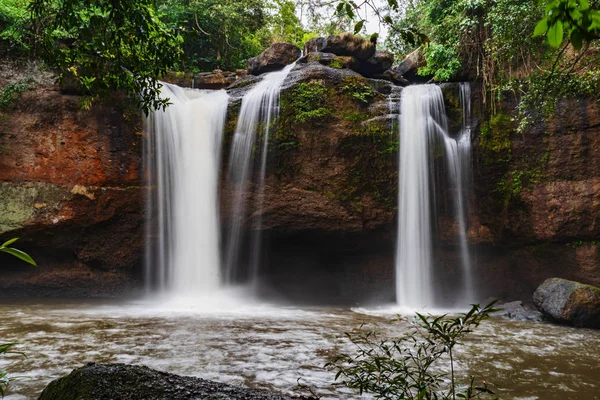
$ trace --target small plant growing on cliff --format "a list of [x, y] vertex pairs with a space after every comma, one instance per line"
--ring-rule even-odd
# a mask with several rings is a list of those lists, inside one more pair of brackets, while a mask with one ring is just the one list
[[[412, 329], [400, 337], [390, 340], [381, 339], [374, 331], [365, 332], [361, 328], [358, 332], [348, 333], [347, 336], [357, 349], [354, 355], [340, 354], [326, 365], [337, 371], [335, 380], [342, 378], [344, 384], [350, 388], [357, 389], [361, 393], [371, 393], [376, 399], [437, 400], [478, 399], [488, 398], [494, 394], [485, 382], [476, 386], [474, 376], [465, 384], [457, 382], [455, 374], [455, 347], [484, 320], [497, 310], [493, 308], [495, 301], [482, 308], [475, 304], [470, 311], [452, 319], [444, 315], [437, 317], [418, 314], [412, 322]], [[434, 372], [434, 368], [446, 364], [446, 372]]]
[[26, 253], [22, 251], [15, 248], [9, 246], [18, 240], [18, 238], [14, 238], [7, 241], [0, 246], [0, 252], [8, 253], [32, 265], [37, 266], [36, 262]]
[[19, 98], [22, 93], [28, 90], [32, 89], [32, 85], [36, 82], [30, 77], [28, 77], [19, 81], [15, 83], [8, 84], [0, 89], [0, 109], [8, 108], [16, 102]]
[[345, 79], [345, 83], [342, 89], [345, 92], [353, 99], [366, 104], [370, 102], [375, 96], [373, 89], [368, 85], [364, 83], [362, 78], [350, 76]]

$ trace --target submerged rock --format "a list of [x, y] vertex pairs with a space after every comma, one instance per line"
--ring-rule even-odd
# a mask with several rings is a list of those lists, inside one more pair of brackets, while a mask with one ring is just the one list
[[292, 63], [298, 59], [301, 55], [301, 49], [294, 45], [289, 43], [276, 43], [272, 45], [258, 56], [248, 60], [248, 73], [255, 75], [259, 75], [265, 73], [279, 70]]
[[186, 377], [158, 371], [142, 366], [119, 364], [96, 364], [92, 363], [74, 370], [68, 375], [53, 381], [46, 387], [40, 396], [38, 400], [115, 400], [161, 400], [218, 399], [223, 400], [234, 399], [257, 400], [289, 400], [290, 398], [270, 394], [266, 392], [243, 388], [205, 380], [193, 377]]
[[515, 301], [507, 303], [496, 306], [502, 310], [493, 314], [506, 319], [521, 321], [526, 321], [539, 322], [543, 321], [543, 316], [541, 312], [528, 308], [523, 305], [522, 301]]
[[596, 328], [600, 328], [600, 288], [576, 282], [558, 278], [552, 278], [547, 280], [538, 287], [534, 294], [533, 299], [535, 306], [548, 318], [554, 321], [578, 327]]

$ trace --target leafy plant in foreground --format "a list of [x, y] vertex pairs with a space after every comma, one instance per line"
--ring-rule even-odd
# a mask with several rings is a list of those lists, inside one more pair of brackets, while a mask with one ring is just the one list
[[[6, 388], [7, 388], [11, 381], [13, 381], [15, 378], [10, 377], [7, 371], [0, 370], [0, 397], [4, 397]], [[18, 343], [6, 343], [4, 344], [0, 344], [0, 355], [7, 354], [19, 354], [25, 357], [25, 354], [21, 352], [15, 351], [11, 351], [12, 347]]]
[[8, 253], [32, 265], [37, 266], [36, 262], [26, 253], [22, 251], [15, 248], [9, 246], [18, 240], [18, 238], [13, 238], [0, 245], [0, 252]]
[[474, 305], [470, 311], [453, 318], [444, 315], [437, 317], [419, 314], [411, 322], [412, 328], [401, 337], [389, 340], [380, 338], [374, 331], [365, 332], [361, 330], [346, 335], [357, 348], [354, 355], [340, 354], [326, 365], [337, 371], [336, 380], [342, 378], [344, 384], [363, 393], [371, 393], [376, 399], [436, 400], [477, 399], [488, 398], [494, 394], [485, 382], [478, 386], [472, 376], [467, 383], [458, 383], [455, 374], [455, 347], [484, 320], [497, 310], [493, 308], [495, 301], [485, 306]]

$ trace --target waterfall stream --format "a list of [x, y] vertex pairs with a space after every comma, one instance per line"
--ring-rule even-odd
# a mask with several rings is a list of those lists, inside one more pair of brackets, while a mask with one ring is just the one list
[[146, 274], [147, 287], [156, 288], [160, 291], [189, 296], [205, 295], [219, 288], [221, 284], [219, 241], [219, 227], [217, 197], [218, 173], [218, 162], [229, 97], [225, 91], [202, 91], [186, 89], [163, 83], [162, 95], [170, 99], [172, 104], [163, 111], [156, 111], [148, 116], [146, 121], [149, 138], [146, 150], [146, 167], [149, 172], [148, 219]]
[[462, 267], [462, 284], [460, 296], [455, 296], [464, 305], [474, 300], [471, 263], [467, 240], [467, 207], [471, 177], [470, 98], [470, 87], [463, 83], [460, 87], [460, 96], [463, 113], [462, 127], [457, 139], [453, 138], [449, 134], [443, 96], [440, 87], [435, 85], [423, 85], [409, 86], [403, 90], [401, 99], [399, 164], [398, 235], [396, 261], [396, 293], [397, 301], [400, 306], [412, 309], [439, 306], [436, 297], [437, 289], [434, 268], [433, 246], [434, 240], [434, 226], [436, 222], [436, 182], [434, 170], [434, 149], [441, 139], [444, 145], [445, 163], [449, 183], [452, 187], [453, 200]]
[[[255, 147], [260, 149], [260, 162], [254, 198], [257, 212], [262, 212], [264, 201], [264, 190], [269, 136], [279, 114], [279, 106], [280, 90], [286, 78], [296, 63], [287, 65], [283, 70], [265, 74], [263, 79], [243, 97], [236, 130], [233, 138], [228, 167], [229, 178], [234, 187], [231, 219], [225, 245], [225, 282], [230, 284], [238, 281], [245, 276], [250, 282], [256, 283], [260, 261], [261, 229], [262, 220], [260, 216], [256, 218], [253, 226], [254, 232], [251, 238], [249, 263], [249, 272], [245, 275], [240, 263], [243, 235], [242, 231], [246, 210], [246, 197], [253, 168], [253, 154]], [[262, 146], [254, 146], [258, 141], [259, 134], [262, 136]]]

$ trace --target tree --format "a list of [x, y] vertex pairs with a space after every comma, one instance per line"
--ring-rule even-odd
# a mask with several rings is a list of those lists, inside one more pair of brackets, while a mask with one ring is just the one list
[[85, 105], [89, 107], [96, 99], [109, 96], [116, 91], [123, 91], [129, 99], [134, 101], [147, 113], [154, 109], [163, 108], [168, 105], [168, 99], [161, 98], [158, 78], [179, 64], [182, 53], [181, 49], [182, 37], [173, 30], [168, 28], [157, 17], [152, 0], [66, 0], [62, 1], [46, 0], [33, 0], [30, 7], [32, 14], [35, 32], [41, 45], [41, 55], [51, 66], [56, 67], [62, 79], [73, 78], [88, 95]]
[[562, 44], [565, 33], [572, 46], [577, 50], [581, 50], [584, 42], [589, 42], [600, 39], [600, 11], [591, 8], [588, 0], [552, 0], [547, 2], [543, 18], [539, 22], [535, 28], [534, 36], [546, 35], [548, 42], [552, 47], [557, 48]]
[[187, 65], [184, 69], [192, 71], [197, 70], [209, 71], [217, 68], [228, 70], [240, 68], [245, 68], [247, 59], [258, 54], [268, 45], [269, 35], [268, 27], [269, 19], [266, 0], [158, 0], [158, 9], [162, 19], [172, 29], [178, 29], [184, 39], [183, 46], [187, 61]]

